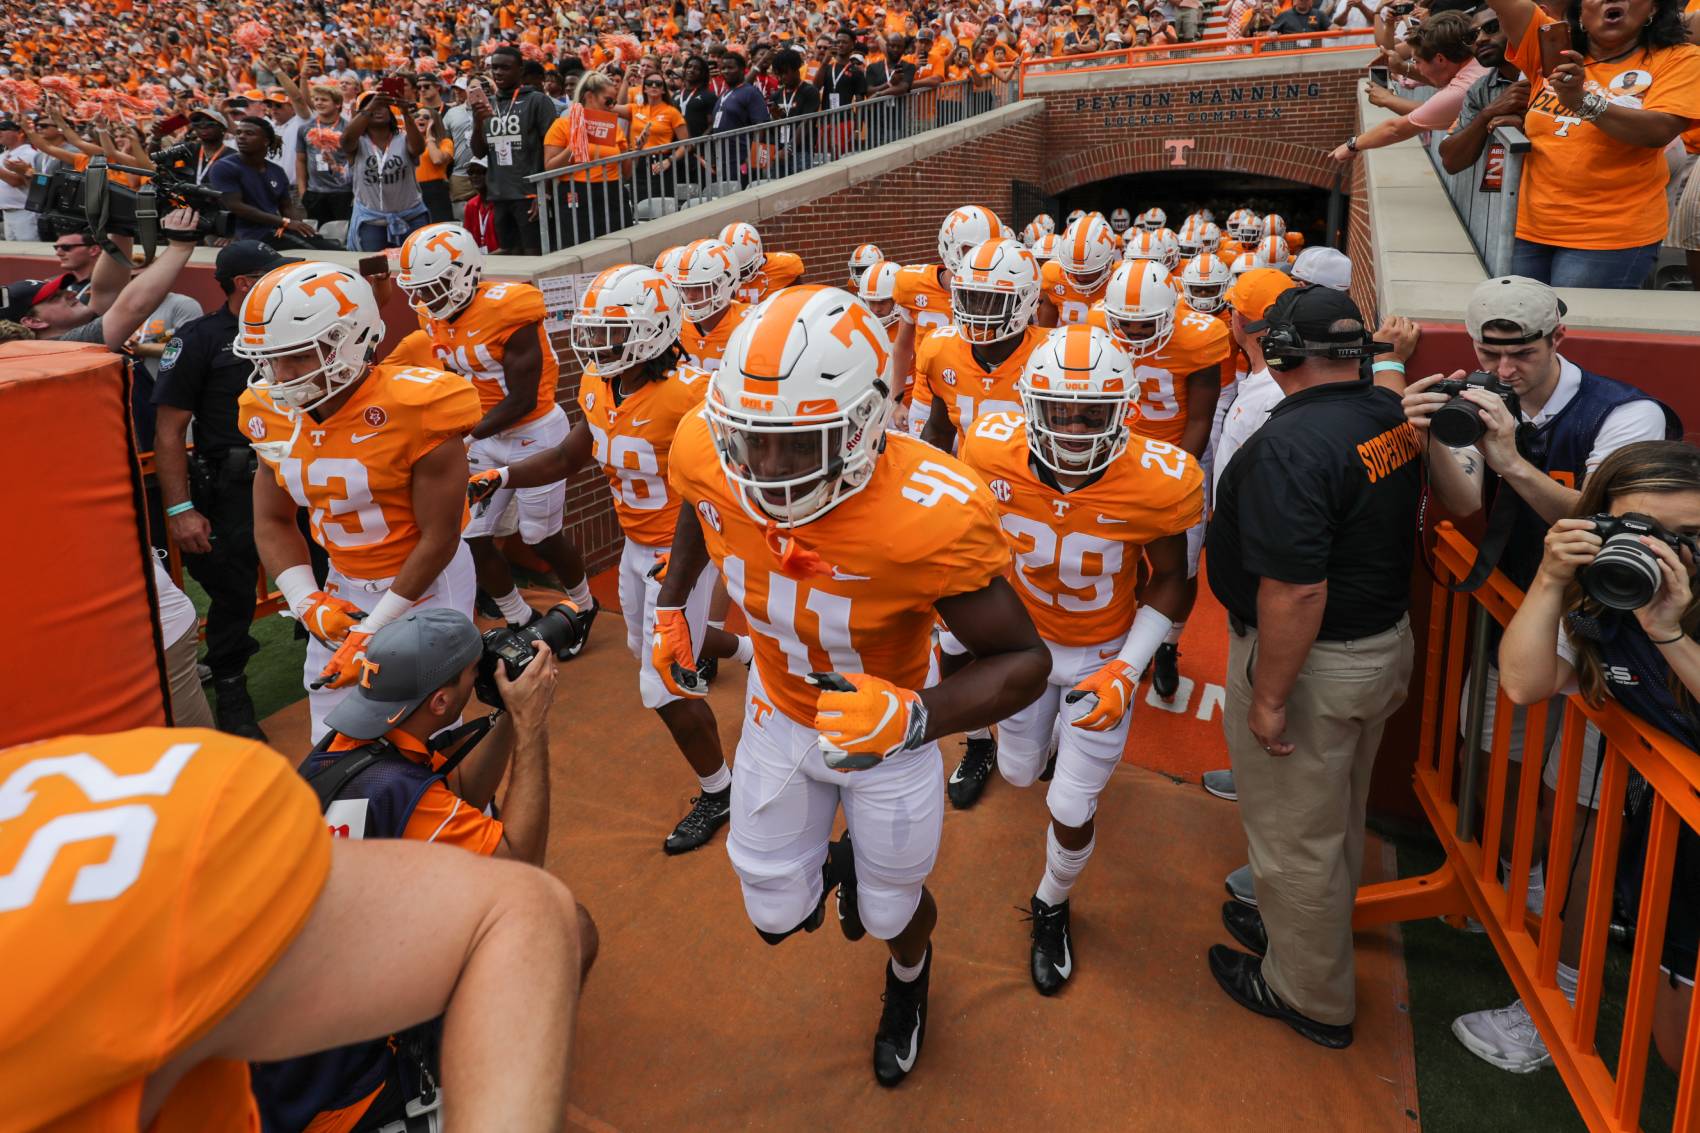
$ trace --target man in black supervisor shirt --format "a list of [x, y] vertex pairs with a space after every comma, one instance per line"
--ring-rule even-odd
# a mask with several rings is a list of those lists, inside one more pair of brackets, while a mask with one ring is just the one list
[[1420, 481], [1419, 444], [1396, 395], [1360, 376], [1359, 359], [1377, 349], [1347, 294], [1320, 286], [1285, 291], [1250, 330], [1267, 330], [1261, 346], [1285, 398], [1222, 473], [1206, 543], [1209, 586], [1229, 614], [1231, 630], [1224, 723], [1258, 901], [1256, 909], [1230, 901], [1222, 908], [1225, 928], [1255, 956], [1217, 944], [1208, 953], [1212, 973], [1228, 995], [1250, 1010], [1280, 1019], [1321, 1046], [1348, 1046], [1355, 1012], [1351, 919], [1362, 864], [1365, 808], [1370, 776], [1385, 721], [1405, 700], [1414, 654], [1407, 610]]

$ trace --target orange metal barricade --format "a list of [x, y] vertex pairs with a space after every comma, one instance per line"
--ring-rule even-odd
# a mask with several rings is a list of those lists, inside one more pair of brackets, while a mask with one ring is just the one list
[[[265, 571], [262, 565], [256, 582], [257, 600], [253, 620], [257, 620], [285, 609], [281, 593], [272, 589]], [[177, 586], [181, 588], [183, 584], [183, 569], [180, 552], [167, 527], [162, 533], [167, 552], [167, 572]], [[156, 479], [154, 453], [150, 451], [138, 454], [144, 480], [151, 483]], [[205, 630], [205, 617], [200, 619], [200, 627], [203, 637]]]
[[[1437, 575], [1428, 630], [1422, 721], [1414, 792], [1446, 852], [1446, 863], [1431, 875], [1364, 887], [1359, 893], [1355, 921], [1358, 928], [1441, 915], [1469, 914], [1480, 921], [1543, 1037], [1578, 1111], [1592, 1131], [1638, 1130], [1679, 824], [1700, 830], [1700, 755], [1609, 702], [1596, 710], [1576, 695], [1565, 699], [1558, 782], [1548, 851], [1544, 912], [1537, 920], [1525, 914], [1543, 759], [1525, 758], [1514, 784], [1508, 754], [1513, 707], [1500, 692], [1480, 808], [1480, 838], [1458, 813], [1464, 758], [1458, 725], [1469, 614], [1477, 603], [1502, 626], [1510, 620], [1523, 594], [1498, 571], [1474, 594], [1453, 594], [1443, 580], [1464, 578], [1475, 560], [1475, 548], [1449, 524], [1441, 524], [1435, 551]], [[1628, 771], [1633, 767], [1654, 790], [1643, 883], [1616, 1074], [1600, 1056], [1596, 1040]], [[1585, 724], [1592, 721], [1605, 738], [1592, 857], [1575, 1007], [1568, 1003], [1555, 982], [1563, 909], [1569, 884], [1576, 808], [1561, 802], [1577, 798]], [[1700, 1012], [1690, 1012], [1682, 1056], [1673, 1130], [1699, 1131]], [[1504, 792], [1518, 792], [1510, 872], [1503, 885], [1497, 876]], [[1527, 708], [1525, 735], [1544, 735], [1548, 705]]]

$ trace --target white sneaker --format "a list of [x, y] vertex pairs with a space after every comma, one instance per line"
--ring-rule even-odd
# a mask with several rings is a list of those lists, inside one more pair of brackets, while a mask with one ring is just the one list
[[1469, 1013], [1454, 1019], [1452, 1032], [1467, 1049], [1495, 1067], [1514, 1073], [1530, 1073], [1550, 1064], [1551, 1056], [1522, 1001], [1518, 1000], [1506, 1007]]

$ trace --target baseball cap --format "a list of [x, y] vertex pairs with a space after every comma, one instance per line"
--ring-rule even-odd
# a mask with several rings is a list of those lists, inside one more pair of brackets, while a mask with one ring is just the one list
[[35, 306], [53, 297], [73, 278], [69, 272], [47, 280], [24, 280], [0, 288], [0, 319], [17, 322]]
[[20, 124], [9, 116], [0, 116], [0, 130], [21, 130]]
[[220, 250], [215, 261], [215, 278], [227, 281], [237, 276], [257, 277], [279, 267], [302, 262], [299, 258], [284, 257], [271, 246], [261, 241], [249, 239], [232, 242]]
[[1309, 285], [1295, 287], [1280, 294], [1259, 321], [1248, 324], [1247, 331], [1261, 331], [1278, 324], [1294, 326], [1304, 342], [1321, 344], [1365, 341], [1366, 330], [1344, 333], [1331, 331], [1329, 326], [1338, 320], [1351, 320], [1363, 325], [1363, 316], [1347, 293], [1323, 286]]
[[466, 164], [466, 168], [477, 167], [485, 170], [489, 169], [487, 159], [474, 157], [468, 160]]
[[[1469, 336], [1476, 341], [1483, 341], [1483, 327], [1489, 322], [1504, 322], [1518, 326], [1521, 337], [1515, 341], [1530, 342], [1550, 334], [1558, 327], [1568, 309], [1552, 288], [1531, 278], [1512, 275], [1486, 280], [1475, 288], [1466, 306], [1465, 320]], [[1494, 341], [1510, 343], [1514, 340], [1496, 333]]]
[[325, 718], [326, 725], [347, 738], [366, 740], [379, 738], [413, 712], [426, 698], [453, 679], [482, 654], [482, 640], [474, 622], [458, 611], [439, 608], [411, 612], [378, 630], [367, 644], [361, 679]]
[[197, 117], [204, 117], [228, 128], [228, 120], [224, 114], [218, 110], [206, 107], [198, 107], [190, 112], [189, 117], [191, 121]]
[[1352, 266], [1348, 257], [1337, 249], [1318, 245], [1303, 249], [1292, 264], [1292, 275], [1296, 280], [1342, 291], [1350, 290]]
[[1297, 286], [1286, 273], [1274, 268], [1256, 268], [1245, 272], [1235, 280], [1224, 294], [1224, 300], [1246, 320], [1259, 320], [1281, 294]]

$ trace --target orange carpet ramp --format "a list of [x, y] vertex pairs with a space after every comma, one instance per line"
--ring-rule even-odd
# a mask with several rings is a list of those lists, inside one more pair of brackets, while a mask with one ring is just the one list
[[[1059, 997], [1040, 998], [1027, 976], [1028, 934], [1022, 915], [1043, 866], [1045, 812], [1041, 785], [1019, 792], [995, 777], [976, 810], [947, 813], [939, 863], [930, 883], [940, 906], [927, 1038], [916, 1073], [894, 1092], [877, 1087], [870, 1068], [886, 950], [873, 938], [849, 945], [830, 916], [822, 930], [769, 948], [748, 924], [721, 834], [704, 850], [672, 860], [659, 847], [697, 787], [656, 716], [641, 707], [619, 616], [608, 610], [584, 655], [563, 667], [552, 717], [552, 832], [548, 865], [589, 907], [601, 930], [601, 954], [582, 1000], [568, 1126], [585, 1131], [1007, 1128], [1039, 1122], [1054, 1130], [1412, 1130], [1419, 1127], [1403, 965], [1394, 928], [1359, 936], [1357, 1042], [1345, 1052], [1328, 1052], [1232, 1004], [1214, 984], [1203, 959], [1210, 943], [1232, 943], [1219, 922], [1223, 876], [1245, 859], [1236, 808], [1166, 776], [1124, 763], [1101, 799], [1097, 851], [1073, 896], [1076, 976]], [[1212, 767], [1196, 739], [1221, 723], [1197, 719], [1198, 698], [1220, 671], [1195, 689], [1190, 713], [1139, 707], [1129, 752], [1159, 752], [1171, 774], [1196, 775], [1180, 758]], [[735, 746], [743, 667], [725, 664], [711, 695], [729, 755]], [[264, 722], [275, 744], [290, 752], [305, 750], [306, 705], [300, 702]], [[1391, 852], [1371, 840], [1368, 881], [1390, 875]], [[1209, 660], [1209, 650], [1184, 643], [1183, 671]], [[1187, 639], [1219, 631], [1200, 617]], [[961, 749], [946, 743], [947, 769]]]

